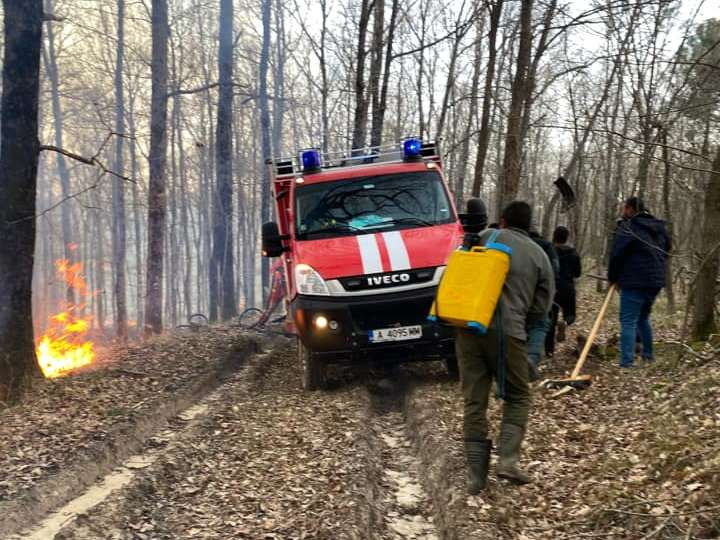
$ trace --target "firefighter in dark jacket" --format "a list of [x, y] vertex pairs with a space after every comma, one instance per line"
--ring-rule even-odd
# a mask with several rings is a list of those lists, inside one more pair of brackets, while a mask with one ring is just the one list
[[650, 317], [653, 304], [660, 290], [665, 286], [667, 257], [671, 247], [670, 240], [664, 221], [654, 218], [647, 210], [639, 198], [631, 197], [625, 201], [622, 218], [617, 227], [611, 251], [608, 272], [608, 280], [620, 288], [621, 355], [620, 367], [625, 368], [633, 367], [634, 361], [636, 335], [639, 334], [642, 342], [642, 358], [647, 361], [653, 361], [653, 339]]
[[[565, 325], [572, 325], [576, 317], [576, 298], [575, 279], [579, 278], [582, 272], [581, 260], [575, 248], [568, 244], [569, 230], [563, 226], [558, 226], [553, 233], [553, 243], [559, 262], [559, 269], [556, 281], [556, 293], [550, 319], [550, 328], [547, 334], [545, 346], [546, 353], [549, 357], [554, 354], [556, 329], [559, 325], [558, 341], [564, 340], [564, 333]], [[559, 321], [560, 311], [562, 311], [563, 321]]]

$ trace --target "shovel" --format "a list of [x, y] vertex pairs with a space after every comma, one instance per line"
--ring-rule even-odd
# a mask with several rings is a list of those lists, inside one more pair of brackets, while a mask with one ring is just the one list
[[564, 177], [560, 176], [555, 180], [554, 184], [558, 190], [563, 200], [563, 206], [562, 211], [566, 212], [576, 204], [576, 197], [574, 191], [570, 185]]
[[546, 380], [541, 384], [548, 389], [560, 389], [551, 395], [551, 397], [558, 397], [567, 393], [575, 389], [584, 389], [588, 387], [592, 384], [592, 375], [579, 375], [586, 360], [606, 312], [611, 299], [616, 287], [615, 284], [611, 284], [608, 291], [602, 306], [597, 316], [589, 336], [585, 344], [578, 360], [569, 378], [556, 380]]

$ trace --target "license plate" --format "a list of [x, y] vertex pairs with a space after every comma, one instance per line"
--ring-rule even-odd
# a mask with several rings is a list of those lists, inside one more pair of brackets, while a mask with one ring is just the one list
[[410, 326], [391, 328], [378, 329], [369, 331], [369, 341], [375, 343], [393, 341], [401, 341], [417, 339], [422, 337], [422, 328], [419, 324], [414, 326]]

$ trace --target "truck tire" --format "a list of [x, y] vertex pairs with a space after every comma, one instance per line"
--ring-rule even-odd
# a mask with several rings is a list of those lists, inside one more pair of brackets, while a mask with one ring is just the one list
[[315, 356], [307, 348], [298, 337], [297, 343], [298, 355], [300, 363], [302, 375], [302, 385], [304, 390], [308, 391], [312, 391], [324, 389], [326, 385], [327, 369], [325, 362]]
[[458, 362], [457, 358], [453, 356], [454, 357], [445, 358], [444, 360], [448, 374], [452, 380], [459, 380], [459, 371]]

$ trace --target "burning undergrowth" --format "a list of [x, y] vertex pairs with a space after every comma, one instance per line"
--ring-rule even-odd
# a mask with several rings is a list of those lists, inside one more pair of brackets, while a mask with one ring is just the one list
[[36, 352], [40, 368], [45, 378], [53, 378], [65, 375], [76, 369], [90, 365], [94, 360], [96, 355], [94, 342], [88, 339], [88, 333], [93, 319], [89, 316], [85, 315], [86, 301], [90, 294], [82, 270], [81, 263], [72, 263], [64, 258], [55, 262], [58, 275], [68, 287], [74, 292], [73, 296], [77, 296], [78, 302], [71, 302], [67, 300], [62, 302], [58, 312], [49, 317], [49, 323], [38, 342]]

